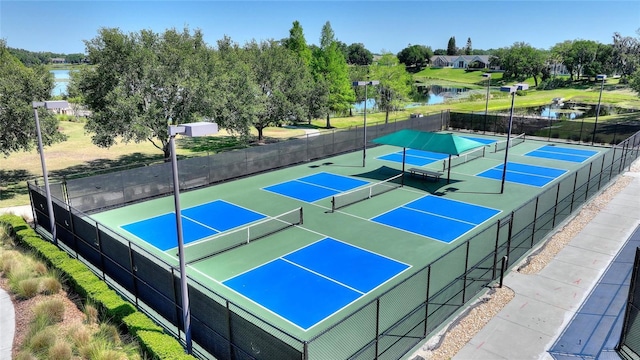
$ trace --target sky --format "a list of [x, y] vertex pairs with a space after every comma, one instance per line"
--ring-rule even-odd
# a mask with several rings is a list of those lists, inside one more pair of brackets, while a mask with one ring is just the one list
[[217, 40], [227, 36], [241, 45], [248, 41], [287, 38], [294, 21], [299, 20], [308, 44], [318, 44], [322, 27], [329, 20], [336, 39], [348, 44], [361, 43], [373, 53], [391, 52], [395, 54], [410, 45], [424, 45], [435, 49], [446, 49], [449, 38], [455, 37], [457, 47], [464, 47], [469, 37], [475, 50], [508, 47], [517, 42], [524, 42], [536, 48], [547, 49], [560, 42], [581, 39], [610, 44], [615, 31], [624, 36], [640, 37], [640, 1], [560, 0], [521, 1], [517, 0], [475, 1], [448, 0], [380, 1], [292, 1], [223, 1], [209, 0], [187, 1], [150, 0], [136, 1], [116, 1], [84, 0], [66, 1], [0, 0], [0, 39], [6, 40], [7, 46], [32, 51], [47, 51], [66, 54], [85, 52], [84, 41], [95, 38], [100, 28], [118, 28], [125, 33], [134, 33], [144, 29], [160, 33], [168, 29], [200, 29], [207, 43], [214, 47]]

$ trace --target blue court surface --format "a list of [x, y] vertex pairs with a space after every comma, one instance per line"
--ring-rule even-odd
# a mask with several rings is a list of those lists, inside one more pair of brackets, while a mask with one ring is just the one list
[[[422, 166], [427, 165], [434, 162], [446, 159], [448, 156], [447, 154], [437, 153], [413, 149], [406, 149], [405, 156], [405, 163], [409, 165], [418, 166]], [[389, 154], [378, 157], [378, 159], [387, 161], [403, 163], [403, 151], [393, 153]]]
[[640, 227], [638, 227], [614, 259], [577, 312], [549, 351], [554, 359], [592, 359], [615, 358], [605, 356], [609, 354], [614, 355], [615, 348], [619, 341], [623, 326], [625, 306], [627, 301], [634, 262], [635, 250], [640, 244]]
[[[264, 215], [221, 200], [210, 202], [181, 210], [183, 229], [183, 239], [185, 244], [195, 241], [262, 219]], [[175, 212], [169, 213], [121, 226], [121, 228], [163, 251], [177, 247], [176, 218]]]
[[407, 269], [409, 265], [394, 260], [331, 238], [325, 238], [321, 240], [246, 272], [224, 281], [225, 285], [299, 327], [303, 330], [307, 330]]
[[569, 148], [553, 145], [546, 145], [523, 155], [527, 156], [558, 160], [571, 162], [582, 163], [598, 153], [598, 151]]
[[428, 195], [388, 212], [373, 218], [372, 221], [387, 225], [430, 238], [448, 243], [452, 242], [501, 211], [473, 204], [443, 198], [432, 195]]
[[356, 179], [349, 177], [323, 172], [263, 188], [265, 190], [289, 197], [308, 202], [312, 202], [335, 195], [339, 193], [348, 191], [364, 185], [369, 184], [367, 181]]
[[[567, 172], [567, 170], [517, 163], [508, 161], [505, 181], [515, 183], [538, 187], [543, 187], [554, 180]], [[502, 180], [503, 171], [504, 165], [500, 164], [476, 175], [476, 176], [498, 180]]]
[[480, 138], [465, 136], [461, 136], [461, 137], [475, 141], [487, 145], [497, 142], [497, 140], [493, 139]]

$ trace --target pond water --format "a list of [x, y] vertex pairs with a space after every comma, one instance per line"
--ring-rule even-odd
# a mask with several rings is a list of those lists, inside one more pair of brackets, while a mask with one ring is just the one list
[[54, 88], [52, 91], [52, 96], [58, 96], [66, 94], [68, 82], [70, 77], [69, 74], [69, 70], [49, 70], [54, 76]]
[[[577, 120], [585, 118], [595, 117], [597, 108], [597, 105], [566, 102], [562, 104], [552, 104], [538, 107], [518, 109], [514, 111], [519, 114], [539, 116], [557, 120]], [[635, 112], [635, 110], [621, 108], [606, 104], [601, 104], [599, 114], [598, 116], [603, 116]]]
[[[437, 85], [421, 86], [417, 87], [419, 95], [413, 102], [405, 106], [405, 108], [413, 108], [428, 105], [440, 104], [445, 102], [448, 99], [460, 98], [468, 95], [470, 89], [466, 88], [454, 87]], [[354, 110], [361, 112], [364, 111], [364, 100], [353, 105]], [[368, 99], [367, 104], [367, 110], [375, 108], [376, 104], [375, 99]]]

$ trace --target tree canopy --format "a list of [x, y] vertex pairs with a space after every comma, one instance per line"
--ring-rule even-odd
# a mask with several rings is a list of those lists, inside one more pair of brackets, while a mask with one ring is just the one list
[[428, 64], [433, 54], [430, 47], [425, 46], [421, 45], [411, 45], [401, 50], [397, 55], [398, 61], [408, 67], [413, 67], [418, 68], [415, 70], [420, 70]]
[[[31, 102], [48, 100], [54, 85], [53, 75], [42, 66], [35, 66], [28, 68], [16, 57], [10, 53], [4, 40], [0, 40], [0, 128], [0, 152], [6, 156], [13, 152], [31, 150], [36, 142], [36, 132], [34, 112]], [[49, 145], [55, 142], [64, 140], [65, 136], [58, 132], [58, 122], [53, 114], [40, 108], [38, 112], [42, 138], [45, 145]]]
[[326, 123], [327, 128], [331, 128], [330, 119], [330, 112], [339, 113], [346, 113], [355, 99], [355, 94], [350, 82], [347, 63], [334, 38], [334, 33], [329, 22], [326, 22], [322, 29], [320, 41], [321, 46], [314, 51], [312, 65], [312, 71], [314, 78], [317, 82], [325, 82], [328, 89]]
[[405, 66], [400, 65], [398, 58], [392, 54], [386, 53], [372, 66], [370, 78], [381, 81], [377, 88], [378, 94], [378, 107], [385, 112], [385, 122], [389, 121], [389, 112], [401, 108], [408, 99], [411, 91], [411, 87], [412, 79], [410, 74], [406, 70]]
[[169, 157], [168, 126], [196, 121], [215, 115], [215, 107], [212, 101], [217, 98], [213, 93], [217, 88], [218, 70], [199, 30], [192, 33], [186, 28], [181, 31], [170, 29], [159, 35], [149, 30], [126, 34], [115, 28], [102, 28], [96, 38], [85, 42], [89, 58], [95, 66], [81, 70], [75, 79], [77, 88], [82, 94], [91, 113], [85, 128], [92, 133], [92, 142], [98, 146], [109, 147], [119, 139], [124, 142], [134, 142], [149, 141]]

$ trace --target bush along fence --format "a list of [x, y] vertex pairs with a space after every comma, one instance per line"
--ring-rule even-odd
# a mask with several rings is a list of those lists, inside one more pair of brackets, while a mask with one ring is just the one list
[[20, 245], [28, 249], [63, 276], [64, 281], [75, 293], [80, 295], [85, 303], [94, 303], [104, 318], [111, 319], [124, 327], [137, 341], [149, 357], [156, 359], [170, 359], [183, 360], [194, 359], [194, 357], [186, 354], [181, 344], [171, 335], [164, 332], [162, 328], [141, 312], [132, 304], [126, 301], [78, 260], [71, 258], [68, 254], [51, 243], [41, 238], [26, 222], [23, 218], [13, 215], [0, 215], [0, 225], [8, 228], [11, 235]]
[[[508, 266], [512, 266], [547, 237], [558, 226], [633, 162], [640, 155], [640, 133], [636, 133], [584, 165], [573, 174], [505, 216], [431, 263], [409, 275], [395, 286], [312, 338], [301, 340], [227, 299], [194, 278], [189, 277], [189, 295], [191, 302], [192, 333], [195, 350], [204, 357], [213, 356], [220, 359], [398, 359], [466, 306], [466, 304], [499, 278], [504, 268], [502, 259], [509, 259]], [[181, 299], [177, 264], [156, 257], [107, 228], [60, 198], [54, 198], [53, 202], [59, 246], [91, 268], [93, 272], [178, 338], [182, 338]], [[44, 190], [32, 183], [28, 183], [38, 231], [47, 236], [51, 234]]]

